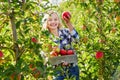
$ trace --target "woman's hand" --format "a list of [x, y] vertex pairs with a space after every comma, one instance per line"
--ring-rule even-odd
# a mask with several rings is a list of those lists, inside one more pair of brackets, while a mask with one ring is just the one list
[[62, 66], [68, 66], [70, 64], [67, 62], [63, 61]]
[[74, 28], [70, 21], [71, 17], [71, 14], [68, 12], [66, 11], [62, 13], [62, 17], [65, 22], [65, 23], [69, 29], [70, 31], [70, 33], [73, 29]]
[[65, 10], [62, 14], [62, 18], [66, 23], [70, 22], [71, 15], [70, 12], [66, 11]]
[[67, 17], [63, 16], [64, 19], [62, 20], [64, 20], [66, 24], [70, 23], [70, 20], [71, 16], [69, 14]]

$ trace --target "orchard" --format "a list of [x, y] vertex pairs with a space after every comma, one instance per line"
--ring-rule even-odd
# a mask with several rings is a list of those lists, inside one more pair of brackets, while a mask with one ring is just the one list
[[[60, 51], [61, 53], [66, 52], [66, 54], [73, 54], [73, 51], [68, 51], [60, 50], [55, 48], [55, 52], [51, 52], [53, 47], [51, 46], [56, 46], [49, 38], [49, 32], [45, 30], [43, 30], [43, 18], [45, 13], [49, 10], [54, 10], [59, 13], [59, 17], [61, 18], [62, 25], [66, 26], [63, 21], [64, 17], [62, 16], [66, 16], [69, 15], [69, 17], [76, 30], [77, 30], [80, 37], [80, 39], [76, 45], [76, 43], [72, 43], [72, 44], [76, 51], [78, 58], [78, 65], [80, 69], [80, 80], [119, 80], [120, 78], [120, 43], [120, 0], [63, 0], [60, 2], [54, 2], [58, 0], [0, 0], [0, 80], [52, 80], [53, 69], [51, 65], [47, 61], [46, 57], [50, 57], [52, 53], [53, 58], [54, 56], [58, 56], [57, 52]], [[74, 78], [70, 78], [72, 79], [65, 79], [68, 80], [74, 80]], [[67, 11], [67, 13], [62, 14], [64, 13], [63, 12]], [[46, 53], [46, 56], [42, 54]]]

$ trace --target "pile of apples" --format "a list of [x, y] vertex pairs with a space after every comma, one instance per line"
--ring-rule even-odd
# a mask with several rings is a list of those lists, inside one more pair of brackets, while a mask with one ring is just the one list
[[52, 57], [57, 56], [62, 56], [69, 55], [73, 55], [74, 53], [74, 51], [70, 49], [67, 50], [58, 48], [59, 47], [55, 47], [54, 46], [53, 51], [50, 52], [50, 56]]

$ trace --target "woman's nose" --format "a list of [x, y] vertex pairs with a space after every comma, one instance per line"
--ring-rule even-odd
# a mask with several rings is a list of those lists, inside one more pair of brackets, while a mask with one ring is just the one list
[[55, 23], [55, 20], [52, 20], [52, 23]]

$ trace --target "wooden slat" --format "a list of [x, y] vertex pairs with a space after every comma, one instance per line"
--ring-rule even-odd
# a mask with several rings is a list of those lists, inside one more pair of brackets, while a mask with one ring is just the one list
[[65, 61], [65, 62], [70, 63], [77, 63], [78, 59], [77, 61], [77, 55], [67, 55], [63, 56], [57, 56], [49, 58], [49, 61], [51, 65], [56, 65], [60, 64]]

